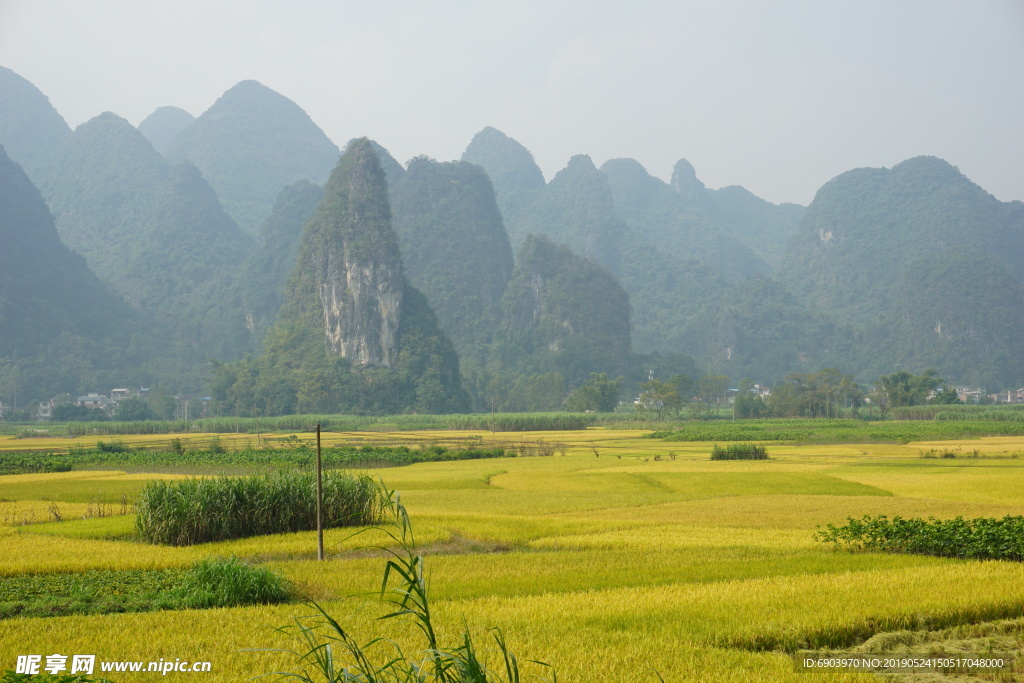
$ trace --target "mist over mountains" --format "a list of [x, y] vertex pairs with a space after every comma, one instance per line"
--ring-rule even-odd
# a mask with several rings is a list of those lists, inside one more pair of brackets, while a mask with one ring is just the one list
[[808, 207], [767, 203], [741, 187], [706, 188], [693, 165], [681, 158], [666, 183], [632, 159], [612, 159], [598, 167], [582, 153], [547, 181], [526, 147], [490, 126], [473, 135], [459, 161], [416, 158], [402, 165], [386, 151], [386, 141], [352, 140], [341, 151], [296, 103], [254, 81], [241, 81], [197, 117], [173, 106], [160, 107], [136, 127], [108, 112], [71, 130], [43, 93], [18, 75], [0, 66], [0, 400], [41, 399], [63, 392], [108, 391], [111, 386], [159, 385], [169, 391], [211, 394], [222, 410], [244, 414], [559, 409], [570, 391], [598, 372], [636, 382], [655, 376], [714, 373], [773, 385], [788, 374], [836, 367], [869, 384], [882, 373], [934, 369], [950, 382], [997, 389], [1024, 385], [1024, 202], [999, 202], [944, 160], [920, 156], [887, 169], [851, 169], [823, 186]]

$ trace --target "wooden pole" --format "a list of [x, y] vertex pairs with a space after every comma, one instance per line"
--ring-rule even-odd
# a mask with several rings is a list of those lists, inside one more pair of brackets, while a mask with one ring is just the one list
[[321, 431], [320, 424], [316, 424], [316, 523], [317, 529], [318, 561], [324, 561], [324, 551], [322, 517], [322, 471], [321, 448]]

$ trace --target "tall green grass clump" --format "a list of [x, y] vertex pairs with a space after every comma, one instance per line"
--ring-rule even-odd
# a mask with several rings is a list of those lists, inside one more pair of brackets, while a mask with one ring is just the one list
[[[192, 478], [179, 481], [153, 481], [143, 489], [138, 500], [137, 529], [143, 539], [151, 543], [180, 546], [260, 535], [316, 529], [315, 474], [295, 471], [263, 476], [202, 478]], [[323, 528], [376, 523], [380, 510], [379, 489], [370, 477], [331, 471], [323, 474]]]
[[270, 604], [284, 602], [290, 598], [289, 584], [284, 577], [266, 568], [247, 564], [234, 557], [208, 559], [197, 562], [186, 572], [181, 589], [186, 604], [193, 608], [207, 608], [257, 604]]
[[764, 460], [769, 458], [766, 447], [757, 444], [749, 443], [731, 443], [723, 447], [715, 444], [711, 453], [711, 460]]

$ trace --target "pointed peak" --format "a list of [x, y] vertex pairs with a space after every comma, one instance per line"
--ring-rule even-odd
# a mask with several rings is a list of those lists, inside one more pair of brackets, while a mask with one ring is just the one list
[[112, 126], [124, 128], [126, 127], [135, 128], [126, 119], [110, 111], [106, 111], [97, 115], [76, 127], [76, 132], [84, 127]]
[[640, 162], [631, 158], [617, 158], [606, 161], [599, 169], [604, 173], [616, 173], [627, 174], [633, 176], [649, 176], [650, 174]]
[[519, 142], [492, 127], [486, 127], [475, 135], [462, 155], [462, 160], [482, 167], [491, 179], [499, 196], [499, 202], [511, 202], [511, 205], [506, 203], [502, 210], [509, 210], [512, 205], [518, 205], [519, 200], [512, 197], [518, 193], [535, 191], [544, 187], [545, 179], [533, 156], [528, 149]]
[[[266, 119], [266, 112], [276, 112], [275, 117], [299, 117], [308, 119], [308, 114], [296, 103], [286, 96], [254, 80], [244, 80], [231, 87], [220, 96], [208, 110], [196, 120], [200, 121], [229, 112], [248, 122], [249, 127], [255, 124], [259, 127], [272, 127], [281, 124], [280, 120]], [[263, 114], [263, 119], [252, 114], [255, 112]]]
[[167, 105], [158, 107], [148, 116], [143, 121], [151, 120], [168, 119], [194, 120], [195, 117], [187, 111], [179, 107], [170, 105]]
[[596, 171], [597, 169], [591, 158], [585, 154], [577, 154], [570, 158], [570, 159], [566, 166], [566, 170], [589, 171]]
[[65, 144], [82, 144], [82, 141], [92, 141], [86, 144], [106, 144], [106, 149], [101, 150], [105, 154], [113, 154], [118, 151], [107, 143], [107, 139], [130, 140], [131, 148], [139, 153], [158, 158], [162, 158], [152, 145], [138, 129], [122, 117], [111, 112], [104, 112], [79, 125]]
[[377, 165], [380, 165], [380, 156], [377, 150], [379, 146], [367, 137], [362, 137], [351, 140], [348, 145], [343, 156], [351, 155], [361, 164], [371, 163], [370, 158], [376, 161]]
[[940, 158], [932, 156], [918, 156], [906, 160], [896, 165], [891, 169], [891, 173], [900, 174], [924, 175], [951, 178], [959, 178], [964, 177], [957, 167]]
[[284, 97], [279, 93], [257, 81], [252, 79], [246, 79], [237, 83], [225, 92], [221, 97], [233, 97], [253, 95], [274, 95]]
[[671, 186], [681, 195], [686, 199], [691, 201], [702, 195], [706, 189], [705, 185], [698, 179], [694, 168], [688, 160], [684, 159], [680, 159], [675, 165], [671, 181]]
[[190, 113], [180, 108], [172, 106], [161, 106], [139, 123], [138, 128], [157, 150], [163, 153], [179, 133], [193, 123], [196, 119]]
[[0, 67], [0, 142], [7, 148], [7, 152], [32, 175], [39, 177], [57, 149], [71, 134], [70, 128], [45, 95], [33, 84], [10, 69]]
[[519, 144], [512, 138], [501, 131], [491, 126], [486, 126], [475, 134], [470, 144], [479, 140], [488, 140], [488, 139], [513, 142]]

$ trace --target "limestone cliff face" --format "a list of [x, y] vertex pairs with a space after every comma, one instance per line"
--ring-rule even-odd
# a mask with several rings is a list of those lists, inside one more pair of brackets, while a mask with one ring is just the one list
[[434, 414], [464, 411], [468, 400], [462, 387], [458, 356], [424, 295], [406, 281], [397, 238], [392, 228], [386, 176], [372, 141], [362, 139], [351, 142], [324, 188], [323, 196], [303, 230], [297, 258], [278, 319], [268, 333], [264, 346], [263, 370], [278, 378], [285, 408], [301, 412], [334, 412], [355, 411], [378, 414], [393, 414], [409, 411]]
[[402, 316], [405, 283], [396, 235], [392, 230], [385, 175], [370, 140], [352, 141], [329, 179], [320, 202], [304, 232], [299, 250], [299, 260], [289, 287], [288, 305], [310, 319], [321, 321], [326, 352], [330, 356], [347, 358], [354, 366], [395, 367], [399, 352], [399, 327]]
[[354, 364], [391, 367], [397, 362], [398, 331], [403, 299], [403, 286], [401, 269], [390, 263], [360, 262], [348, 259], [342, 254], [327, 251], [323, 256], [319, 294], [323, 310], [326, 344], [329, 353], [350, 359]]

